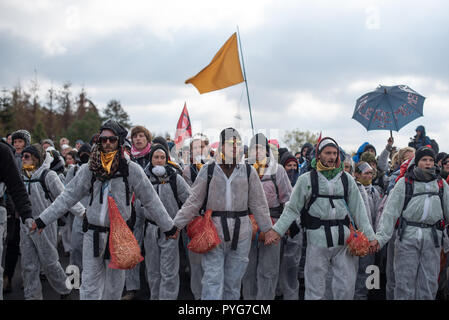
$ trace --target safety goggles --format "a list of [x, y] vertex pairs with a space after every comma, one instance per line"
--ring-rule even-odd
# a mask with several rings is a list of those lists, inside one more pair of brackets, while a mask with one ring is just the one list
[[109, 140], [110, 143], [114, 143], [118, 141], [118, 137], [116, 136], [100, 136], [99, 138], [99, 142], [101, 143], [105, 143]]

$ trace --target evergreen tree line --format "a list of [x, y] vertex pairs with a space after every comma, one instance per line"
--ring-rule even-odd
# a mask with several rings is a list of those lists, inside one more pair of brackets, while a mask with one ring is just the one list
[[5, 137], [7, 133], [11, 133], [19, 129], [25, 129], [29, 131], [32, 137], [32, 143], [40, 143], [43, 139], [50, 138], [55, 142], [55, 146], [59, 146], [59, 138], [64, 137], [69, 139], [72, 146], [77, 138], [89, 143], [92, 136], [106, 119], [115, 119], [127, 128], [131, 128], [129, 116], [116, 99], [111, 99], [103, 110], [101, 115], [97, 106], [89, 97], [84, 88], [77, 94], [73, 94], [71, 82], [64, 83], [61, 88], [56, 89], [52, 88], [48, 89], [44, 97], [39, 97], [37, 82], [33, 82], [29, 89], [24, 88], [19, 84], [11, 89], [3, 88], [0, 98], [0, 136]]

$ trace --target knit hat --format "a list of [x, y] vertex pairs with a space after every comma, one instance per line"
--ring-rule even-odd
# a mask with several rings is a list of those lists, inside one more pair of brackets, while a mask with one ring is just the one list
[[100, 131], [100, 135], [103, 130], [111, 130], [119, 139], [119, 146], [123, 145], [123, 144], [128, 132], [121, 124], [114, 120], [108, 120], [101, 126]]
[[430, 156], [431, 157], [435, 160], [436, 157], [435, 154], [434, 150], [428, 147], [425, 146], [418, 149], [415, 154], [415, 163], [418, 164], [418, 163], [422, 157], [426, 156]]
[[152, 142], [152, 145], [157, 144], [163, 145], [166, 151], [167, 150], [168, 152], [169, 148], [168, 144], [166, 140], [166, 139], [161, 136], [158, 136], [154, 138]]
[[21, 139], [26, 142], [25, 143], [26, 146], [29, 146], [31, 142], [31, 136], [29, 132], [27, 130], [21, 129], [22, 130], [18, 130], [13, 133], [11, 139], [12, 137], [12, 143], [14, 143], [14, 140], [17, 139]]
[[42, 141], [42, 145], [44, 144], [48, 144], [53, 147], [55, 147], [54, 144], [54, 142], [50, 139], [45, 139]]
[[28, 153], [35, 157], [38, 161], [38, 165], [40, 166], [42, 162], [42, 155], [41, 153], [35, 145], [32, 145], [25, 147], [22, 152], [22, 156], [24, 153]]
[[91, 151], [91, 145], [89, 143], [85, 143], [79, 148], [78, 153], [79, 154], [84, 153], [82, 152], [89, 153], [90, 155]]
[[317, 154], [320, 154], [325, 147], [331, 146], [335, 148], [339, 151], [339, 148], [336, 142], [336, 141], [331, 138], [327, 137], [324, 137], [320, 142], [317, 149]]
[[163, 150], [166, 156], [166, 160], [168, 161], [170, 159], [168, 151], [166, 147], [162, 144], [157, 143], [153, 143], [151, 147], [151, 149], [149, 153], [150, 165], [151, 168], [152, 166], [152, 158], [154, 154], [157, 150]]
[[447, 155], [447, 153], [443, 152], [439, 152], [441, 153], [438, 153], [435, 159], [436, 164], [437, 163], [441, 160], [445, 159]]
[[284, 152], [281, 157], [280, 164], [285, 167], [288, 163], [292, 162], [296, 162], [294, 163], [298, 164], [298, 160], [296, 158], [292, 153], [288, 152]]
[[375, 148], [372, 144], [368, 144], [364, 147], [363, 152], [365, 152], [369, 149], [373, 149], [376, 156], [377, 154], [377, 152]]

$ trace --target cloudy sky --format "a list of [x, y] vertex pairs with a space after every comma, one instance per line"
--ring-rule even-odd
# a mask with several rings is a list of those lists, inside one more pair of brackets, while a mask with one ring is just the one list
[[243, 83], [229, 88], [201, 95], [192, 85], [183, 82], [206, 66], [221, 46], [239, 26], [255, 129], [264, 132], [271, 138], [282, 139], [284, 130], [301, 129], [334, 137], [346, 150], [354, 150], [365, 141], [369, 141], [379, 149], [383, 148], [389, 135], [388, 131], [368, 131], [352, 118], [356, 99], [380, 85], [406, 84], [425, 97], [424, 116], [413, 121], [394, 135], [397, 146], [405, 146], [419, 124], [426, 126], [429, 137], [437, 139], [442, 151], [449, 151], [449, 63], [449, 24], [447, 17], [449, 1], [334, 1], [276, 1], [264, 0], [250, 1], [172, 0], [168, 1], [44, 0], [27, 1], [1, 0], [0, 5], [0, 87], [11, 88], [19, 82], [26, 87], [36, 75], [42, 91], [71, 82], [76, 93], [83, 86], [91, 99], [102, 109], [110, 99], [118, 99], [130, 116], [132, 123], [144, 125], [156, 133], [170, 132], [173, 137], [182, 106], [187, 103], [194, 133], [203, 130], [215, 140], [220, 130], [228, 126], [238, 127], [246, 137], [251, 133], [246, 91]]

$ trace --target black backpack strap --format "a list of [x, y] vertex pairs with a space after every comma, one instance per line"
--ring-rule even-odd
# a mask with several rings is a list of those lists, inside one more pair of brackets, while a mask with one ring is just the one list
[[341, 178], [344, 190], [344, 199], [347, 205], [348, 203], [349, 195], [348, 178], [345, 172], [343, 171], [341, 175]]
[[279, 191], [276, 181], [276, 172], [274, 175], [273, 173], [270, 177], [270, 178], [272, 181], [275, 187], [276, 193], [277, 194], [277, 198], [279, 201], [280, 197]]
[[212, 179], [215, 166], [215, 162], [213, 162], [207, 165], [207, 181], [206, 192], [206, 196], [202, 206], [201, 211], [204, 213], [206, 211], [206, 207], [208, 199], [209, 187], [211, 179]]
[[95, 174], [92, 172], [91, 182], [90, 193], [90, 199], [89, 206], [91, 206], [93, 201], [93, 187], [96, 180]]
[[196, 179], [198, 172], [198, 171], [195, 164], [191, 164], [190, 167], [190, 174], [192, 183], [194, 183]]
[[246, 167], [247, 176], [248, 184], [249, 186], [249, 182], [251, 171], [251, 165], [247, 163], [245, 163]]
[[130, 204], [130, 191], [129, 186], [128, 179], [127, 175], [123, 175], [123, 181], [125, 184], [126, 200], [126, 205], [129, 206]]
[[310, 171], [311, 189], [311, 196], [302, 209], [300, 213], [301, 222], [301, 226], [305, 227], [307, 217], [306, 216], [312, 204], [314, 203], [318, 196], [319, 192], [318, 180], [318, 176], [317, 172], [313, 167]]
[[39, 178], [39, 181], [45, 194], [45, 198], [53, 202], [53, 200], [49, 191], [46, 185], [45, 180], [48, 173], [50, 169], [44, 169], [41, 174]]
[[[404, 211], [413, 196], [413, 180], [407, 177], [405, 177], [405, 194], [404, 205], [402, 211]], [[402, 216], [402, 213], [401, 214]]]
[[170, 185], [176, 201], [178, 205], [178, 208], [180, 208], [182, 207], [182, 203], [179, 198], [178, 196], [177, 185], [177, 175], [178, 175], [175, 171], [174, 174], [171, 175], [169, 181]]

